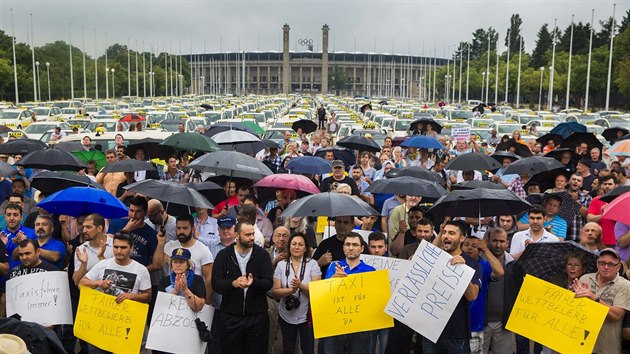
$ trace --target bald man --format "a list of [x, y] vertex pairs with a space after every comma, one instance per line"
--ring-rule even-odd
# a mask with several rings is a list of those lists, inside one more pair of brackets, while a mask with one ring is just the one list
[[592, 222], [587, 222], [581, 230], [579, 244], [586, 249], [594, 252], [598, 253], [601, 245], [602, 245], [602, 239], [601, 241], [603, 231], [601, 227], [598, 223]]
[[157, 232], [159, 232], [159, 228], [164, 225], [166, 237], [166, 242], [171, 241], [177, 241], [176, 222], [175, 218], [167, 213], [164, 208], [162, 203], [156, 199], [152, 199], [148, 201], [147, 219], [149, 219], [144, 221]]

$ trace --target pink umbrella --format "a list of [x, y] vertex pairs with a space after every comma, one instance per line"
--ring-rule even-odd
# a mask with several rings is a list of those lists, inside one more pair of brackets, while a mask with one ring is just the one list
[[603, 217], [609, 219], [622, 222], [626, 224], [630, 225], [630, 213], [627, 211], [630, 210], [630, 193], [625, 193], [615, 199], [605, 207]]
[[288, 189], [305, 192], [311, 194], [317, 194], [321, 192], [312, 181], [303, 175], [295, 174], [273, 174], [263, 178], [253, 185], [255, 187], [263, 187], [283, 189]]

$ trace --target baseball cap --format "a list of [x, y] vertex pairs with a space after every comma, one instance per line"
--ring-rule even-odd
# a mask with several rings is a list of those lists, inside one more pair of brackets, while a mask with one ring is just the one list
[[621, 260], [621, 259], [618, 253], [615, 249], [611, 248], [605, 248], [601, 250], [599, 254], [600, 256], [606, 253], [610, 254], [619, 260]]
[[341, 168], [345, 167], [345, 165], [343, 161], [341, 160], [335, 160], [332, 162], [332, 166], [333, 168], [338, 167], [343, 167]]
[[236, 223], [236, 219], [232, 217], [228, 216], [225, 216], [217, 220], [217, 222], [218, 226], [222, 228], [226, 228], [234, 226]]
[[171, 257], [171, 259], [190, 260], [191, 258], [191, 254], [189, 250], [181, 247], [173, 250]]

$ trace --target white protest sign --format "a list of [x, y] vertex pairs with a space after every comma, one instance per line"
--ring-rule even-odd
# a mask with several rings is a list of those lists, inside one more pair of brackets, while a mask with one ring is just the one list
[[470, 128], [468, 127], [464, 127], [462, 128], [452, 128], [451, 131], [451, 135], [455, 141], [469, 141], [470, 139]]
[[463, 264], [450, 265], [451, 256], [441, 249], [423, 240], [411, 260], [411, 264], [406, 273], [398, 283], [385, 309], [386, 313], [408, 326], [418, 333], [435, 343], [440, 336], [474, 274], [475, 270]]
[[399, 259], [390, 257], [375, 256], [371, 255], [361, 254], [361, 259], [367, 264], [373, 267], [378, 270], [388, 270], [391, 291], [393, 292], [396, 287], [407, 271], [411, 264], [411, 261], [403, 259]]
[[186, 298], [184, 297], [163, 292], [159, 292], [156, 301], [147, 338], [146, 348], [173, 353], [201, 353], [205, 352], [207, 343], [200, 340], [198, 331], [196, 327], [195, 319], [198, 318], [204, 322], [210, 331], [214, 314], [214, 308], [205, 304], [201, 311], [194, 313], [190, 307]]
[[37, 323], [46, 326], [62, 324], [73, 324], [73, 320], [68, 279], [67, 273], [62, 271], [48, 271], [28, 274], [14, 277], [6, 282], [6, 299], [7, 317], [17, 313], [20, 315], [23, 321], [28, 321]]

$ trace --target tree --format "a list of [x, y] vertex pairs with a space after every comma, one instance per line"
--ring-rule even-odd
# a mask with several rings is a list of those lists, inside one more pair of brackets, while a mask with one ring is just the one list
[[601, 30], [598, 32], [594, 38], [594, 47], [598, 47], [606, 45], [609, 45], [613, 24], [613, 18], [611, 17], [606, 20], [600, 21]]
[[[581, 54], [588, 53], [590, 34], [591, 29], [590, 24], [583, 24], [582, 22], [574, 23], [573, 32], [573, 54]], [[557, 45], [557, 51], [569, 51], [570, 47], [571, 39], [571, 25], [569, 25], [561, 36]]]
[[483, 55], [488, 52], [488, 41], [490, 38], [490, 52], [495, 51], [497, 47], [498, 33], [491, 26], [487, 31], [483, 29], [477, 29], [473, 34], [473, 38], [471, 46], [471, 59], [479, 59]]
[[[510, 19], [510, 26], [507, 31], [505, 39], [505, 45], [508, 46], [509, 44], [509, 49], [510, 53], [518, 53], [520, 46], [521, 29], [522, 21], [519, 14], [513, 14]], [[523, 41], [523, 47], [525, 44]]]
[[329, 73], [329, 81], [330, 87], [334, 90], [344, 90], [349, 88], [352, 80], [348, 74], [344, 69], [337, 66], [338, 65], [333, 65], [332, 69]]
[[532, 53], [531, 67], [536, 68], [547, 65], [547, 60], [544, 54], [553, 47], [553, 38], [551, 33], [548, 28], [548, 24], [545, 23], [539, 30], [537, 36], [536, 45]]
[[619, 31], [620, 33], [625, 31], [626, 27], [627, 28], [630, 21], [630, 8], [626, 13], [624, 17], [622, 19], [619, 26]]

